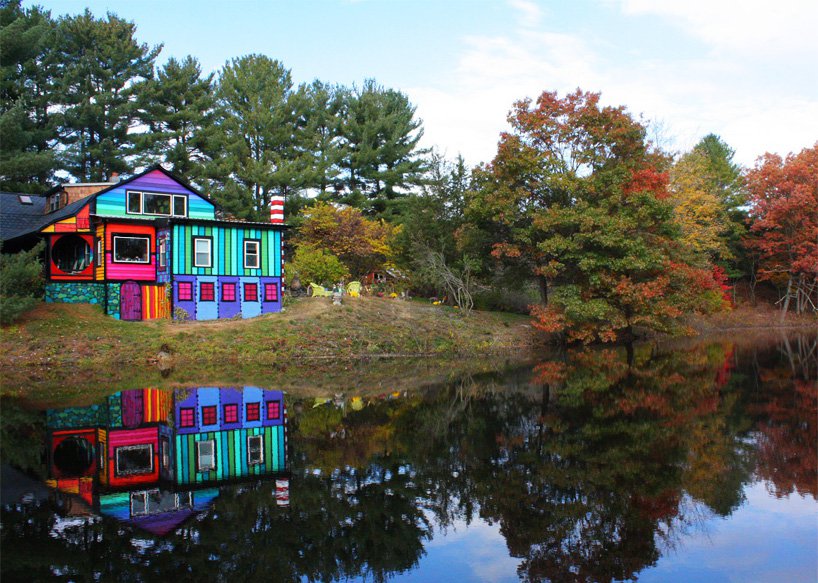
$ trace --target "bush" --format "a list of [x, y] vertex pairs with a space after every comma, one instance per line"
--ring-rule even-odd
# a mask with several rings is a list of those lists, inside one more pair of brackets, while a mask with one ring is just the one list
[[1, 255], [0, 264], [0, 323], [8, 324], [14, 321], [41, 301], [44, 290], [43, 268], [40, 259], [45, 243], [40, 243], [32, 249], [14, 254]]
[[479, 310], [507, 312], [511, 313], [528, 314], [530, 305], [540, 303], [539, 295], [536, 289], [532, 287], [522, 287], [518, 289], [501, 288], [493, 287], [476, 292], [474, 296], [475, 308]]
[[302, 285], [306, 287], [310, 283], [330, 286], [349, 277], [349, 271], [337, 257], [325, 249], [302, 245], [296, 251], [292, 259], [287, 265], [285, 272], [285, 280], [288, 286], [292, 285], [293, 279], [297, 276]]

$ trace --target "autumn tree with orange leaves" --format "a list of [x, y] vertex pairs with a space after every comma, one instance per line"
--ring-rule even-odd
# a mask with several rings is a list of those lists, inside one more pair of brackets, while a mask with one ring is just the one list
[[709, 269], [694, 266], [674, 216], [667, 189], [669, 160], [648, 143], [645, 127], [622, 107], [601, 106], [599, 94], [578, 90], [561, 98], [554, 92], [544, 92], [534, 101], [527, 99], [515, 103], [508, 119], [512, 130], [501, 135], [495, 160], [477, 170], [467, 206], [467, 218], [490, 244], [494, 260], [522, 271], [539, 282], [543, 303], [532, 308], [536, 326], [547, 332], [565, 333], [569, 341], [608, 341], [631, 336], [634, 325], [671, 332], [680, 316], [691, 311], [721, 308], [722, 294]]

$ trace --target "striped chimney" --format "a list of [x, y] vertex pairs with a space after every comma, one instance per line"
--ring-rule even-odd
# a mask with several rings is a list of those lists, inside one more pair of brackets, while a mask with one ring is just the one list
[[284, 224], [284, 196], [272, 196], [270, 203], [270, 222], [273, 224]]

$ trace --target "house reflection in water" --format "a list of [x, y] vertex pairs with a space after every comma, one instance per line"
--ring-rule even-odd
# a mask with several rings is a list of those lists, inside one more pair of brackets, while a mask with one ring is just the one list
[[[159, 535], [173, 531], [190, 517], [206, 510], [219, 493], [217, 485], [232, 481], [272, 477], [285, 478], [287, 470], [287, 414], [282, 392], [255, 387], [229, 388], [208, 387], [176, 390], [142, 389], [117, 392], [98, 405], [47, 410], [49, 486], [63, 493], [75, 495], [81, 500], [67, 499], [72, 513], [93, 512], [114, 517]], [[288, 499], [288, 480], [279, 478], [276, 482], [276, 496], [279, 501]]]

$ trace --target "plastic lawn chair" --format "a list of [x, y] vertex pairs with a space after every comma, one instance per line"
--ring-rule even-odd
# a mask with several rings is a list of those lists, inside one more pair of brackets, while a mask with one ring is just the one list
[[358, 281], [354, 281], [347, 284], [346, 289], [347, 294], [352, 297], [359, 297], [361, 290], [361, 283]]
[[332, 297], [332, 292], [319, 285], [314, 283], [310, 283], [308, 287], [309, 287], [309, 295], [313, 297]]

